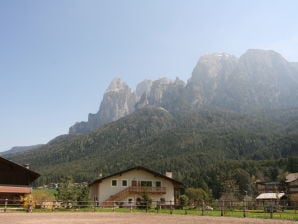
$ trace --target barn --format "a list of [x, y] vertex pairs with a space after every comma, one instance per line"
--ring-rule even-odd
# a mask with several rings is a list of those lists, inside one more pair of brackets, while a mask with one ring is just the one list
[[28, 165], [24, 165], [24, 166], [17, 164], [4, 158], [0, 157], [0, 200], [2, 201], [6, 199], [10, 201], [16, 201], [20, 199], [20, 196], [23, 196], [27, 194], [30, 194], [32, 190], [32, 182], [36, 180], [40, 175], [34, 171], [30, 170]]

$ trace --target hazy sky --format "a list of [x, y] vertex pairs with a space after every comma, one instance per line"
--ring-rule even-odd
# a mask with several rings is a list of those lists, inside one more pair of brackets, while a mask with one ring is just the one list
[[104, 92], [113, 77], [120, 77], [134, 89], [137, 83], [145, 79], [156, 79], [160, 77], [179, 77], [186, 81], [191, 75], [192, 70], [201, 55], [216, 52], [224, 52], [239, 56], [250, 48], [271, 49], [280, 52], [288, 61], [298, 61], [298, 0], [276, 0], [205, 0], [105, 0], [0, 0], [0, 101], [1, 105], [0, 116], [0, 151], [16, 146], [44, 143], [57, 136], [68, 132], [68, 128], [77, 121], [87, 120], [87, 114], [97, 112]]

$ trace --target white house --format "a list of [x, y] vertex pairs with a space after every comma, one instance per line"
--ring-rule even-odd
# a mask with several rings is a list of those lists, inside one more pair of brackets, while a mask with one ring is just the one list
[[131, 168], [96, 180], [89, 185], [91, 197], [94, 201], [98, 202], [99, 205], [106, 206], [110, 206], [116, 203], [124, 206], [135, 205], [141, 200], [143, 194], [147, 194], [152, 199], [153, 203], [159, 203], [162, 205], [176, 205], [180, 195], [180, 191], [183, 186], [181, 182], [172, 179], [172, 173], [168, 172], [164, 175], [140, 166]]

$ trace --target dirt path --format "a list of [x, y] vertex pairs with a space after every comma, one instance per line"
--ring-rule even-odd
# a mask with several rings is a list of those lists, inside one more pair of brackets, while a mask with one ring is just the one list
[[25, 213], [0, 213], [0, 224], [293, 224], [298, 222], [292, 221], [286, 221], [263, 219], [238, 218], [218, 217], [212, 217], [192, 216], [156, 214], [116, 213], [33, 213], [29, 214]]

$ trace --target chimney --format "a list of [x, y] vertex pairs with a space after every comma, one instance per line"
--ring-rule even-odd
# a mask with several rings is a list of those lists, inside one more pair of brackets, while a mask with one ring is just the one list
[[165, 174], [165, 176], [169, 178], [173, 178], [173, 176], [172, 172], [168, 172], [168, 170]]
[[23, 167], [27, 169], [30, 169], [30, 164], [28, 162], [27, 164], [23, 164]]

